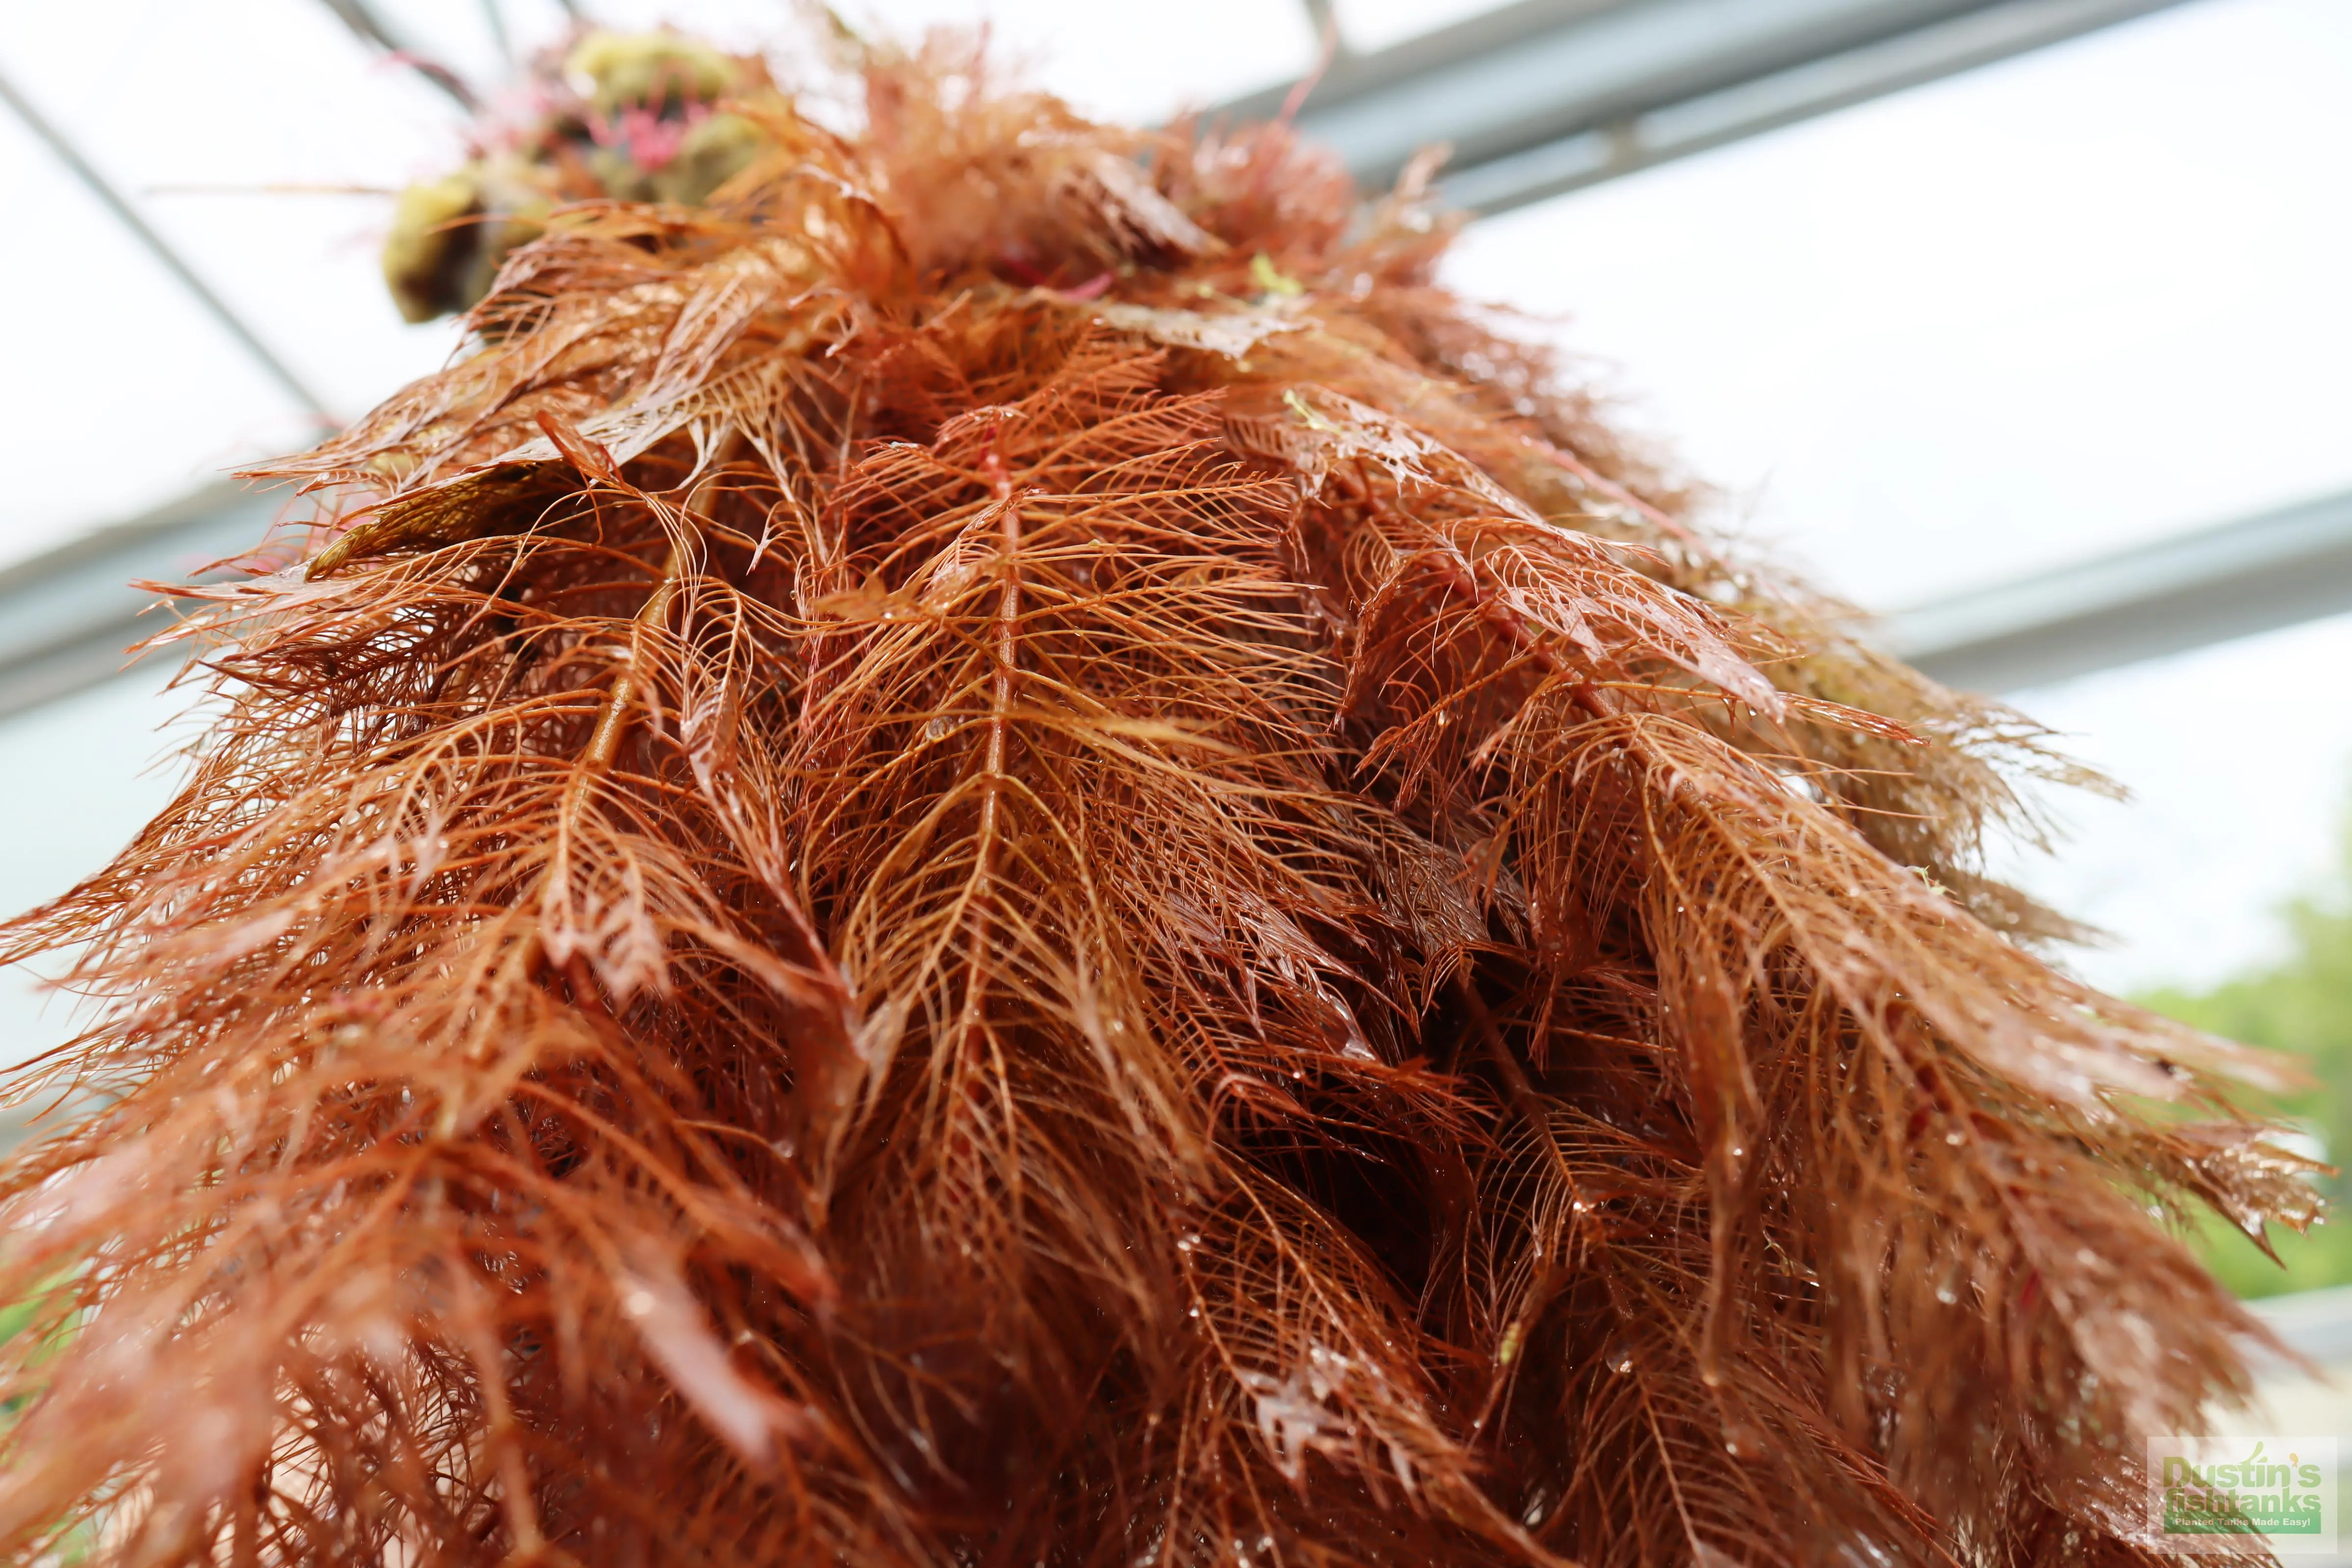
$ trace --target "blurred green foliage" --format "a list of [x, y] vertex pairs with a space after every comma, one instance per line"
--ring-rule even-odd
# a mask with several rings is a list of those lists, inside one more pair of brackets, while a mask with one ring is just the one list
[[[2203, 1030], [2301, 1058], [2316, 1081], [2313, 1088], [2283, 1102], [2281, 1110], [2315, 1137], [2333, 1163], [2352, 1160], [2352, 832], [2348, 832], [2336, 868], [2326, 884], [2283, 910], [2291, 940], [2284, 958], [2199, 992], [2165, 987], [2137, 997], [2142, 1004]], [[2303, 1236], [2272, 1226], [2271, 1240], [2284, 1266], [2273, 1263], [2232, 1226], [2209, 1215], [2196, 1239], [2214, 1273], [2242, 1297], [2264, 1296], [2352, 1282], [2352, 1212], [2340, 1207], [2352, 1186], [2337, 1174], [2315, 1178], [2330, 1202], [2331, 1218]]]

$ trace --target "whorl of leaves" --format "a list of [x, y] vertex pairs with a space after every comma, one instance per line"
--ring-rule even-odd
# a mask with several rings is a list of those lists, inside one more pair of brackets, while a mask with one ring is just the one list
[[107, 1563], [908, 1564], [2037, 1563], [2137, 1562], [2134, 1444], [2246, 1384], [2234, 1342], [2254, 1327], [2169, 1237], [2165, 1216], [2200, 1200], [2249, 1226], [2306, 1216], [2294, 1167], [2228, 1109], [2258, 1060], [2089, 992], [2030, 954], [2045, 917], [1977, 870], [1986, 833], [2032, 824], [2007, 781], [2054, 767], [2015, 715], [1945, 691], [1845, 638], [1836, 609], [1720, 555], [1551, 365], [1432, 284], [1447, 230], [1407, 187], [1356, 228], [1345, 175], [1283, 129], [1144, 136], [1090, 125], [939, 48], [868, 66], [866, 130], [845, 139], [771, 110], [772, 153], [697, 210], [583, 205], [515, 258], [473, 318], [477, 350], [278, 473], [321, 496], [309, 565], [219, 590], [198, 623], [223, 710], [178, 800], [107, 870], [14, 928], [16, 953], [70, 948], [100, 1022], [16, 1088], [100, 1107], [5, 1167], [0, 1296], [35, 1306], [0, 1367], [0, 1555], [86, 1552]]

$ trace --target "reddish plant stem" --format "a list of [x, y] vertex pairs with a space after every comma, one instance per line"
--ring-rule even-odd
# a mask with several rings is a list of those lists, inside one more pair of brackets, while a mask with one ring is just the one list
[[[672, 541], [658, 584], [633, 620], [628, 654], [609, 688], [582, 761], [583, 770], [593, 777], [610, 770], [628, 735], [641, 692], [641, 675], [646, 661], [648, 638], [665, 623], [683, 587], [687, 552], [683, 537]], [[690, 491], [682, 509], [682, 523], [688, 528], [707, 515], [725, 465], [731, 460], [740, 443], [740, 432], [730, 429], [714, 454], [710, 469]]]

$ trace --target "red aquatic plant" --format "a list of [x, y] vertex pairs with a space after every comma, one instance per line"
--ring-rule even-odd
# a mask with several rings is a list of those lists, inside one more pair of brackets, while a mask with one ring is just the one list
[[2237, 1344], [2255, 1325], [2172, 1238], [2166, 1216], [2202, 1202], [2247, 1229], [2308, 1217], [2304, 1186], [2228, 1098], [2262, 1061], [2087, 990], [2032, 955], [2053, 922], [1979, 869], [1987, 835], [2032, 825], [2013, 783], [2062, 770], [2016, 715], [1943, 689], [1850, 639], [1839, 609], [1720, 551], [1551, 362], [1433, 283], [1450, 225], [1409, 181], [1365, 218], [1341, 170], [1284, 128], [1139, 133], [1092, 124], [945, 46], [869, 59], [856, 135], [751, 100], [761, 153], [698, 206], [589, 202], [554, 210], [472, 311], [475, 350], [313, 452], [271, 467], [320, 498], [306, 563], [219, 589], [193, 623], [222, 710], [179, 797], [109, 868], [13, 929], [16, 954], [71, 947], [99, 1022], [17, 1087], [99, 1107], [5, 1166], [0, 1289], [34, 1313], [0, 1362], [0, 1553], [139, 1563], [1662, 1564], [2130, 1563], [2137, 1440], [2246, 1385]]

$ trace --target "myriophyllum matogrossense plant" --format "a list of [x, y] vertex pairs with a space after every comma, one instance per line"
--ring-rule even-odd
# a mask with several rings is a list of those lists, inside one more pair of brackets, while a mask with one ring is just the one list
[[5, 1167], [0, 1297], [34, 1304], [0, 1367], [0, 1554], [125, 1563], [1097, 1565], [2117, 1563], [2138, 1561], [2136, 1446], [2244, 1386], [2249, 1318], [2172, 1239], [2178, 1206], [2207, 1203], [2245, 1227], [2309, 1217], [2297, 1166], [2229, 1108], [2260, 1059], [2091, 992], [2032, 955], [2055, 923], [1978, 868], [1987, 835], [2033, 826], [2011, 784], [2062, 770], [2015, 714], [1946, 690], [1849, 639], [1838, 608], [1723, 552], [1549, 360], [1432, 281], [1451, 229], [1412, 176], [1367, 216], [1338, 165], [1283, 128], [1139, 132], [1094, 124], [944, 45], [866, 58], [856, 132], [828, 132], [771, 89], [732, 101], [739, 167], [700, 202], [553, 205], [471, 311], [471, 350], [314, 451], [271, 467], [317, 497], [304, 563], [217, 589], [196, 621], [221, 710], [178, 799], [106, 870], [13, 928], [16, 953], [72, 947], [96, 1026], [18, 1085], [100, 1108]]

